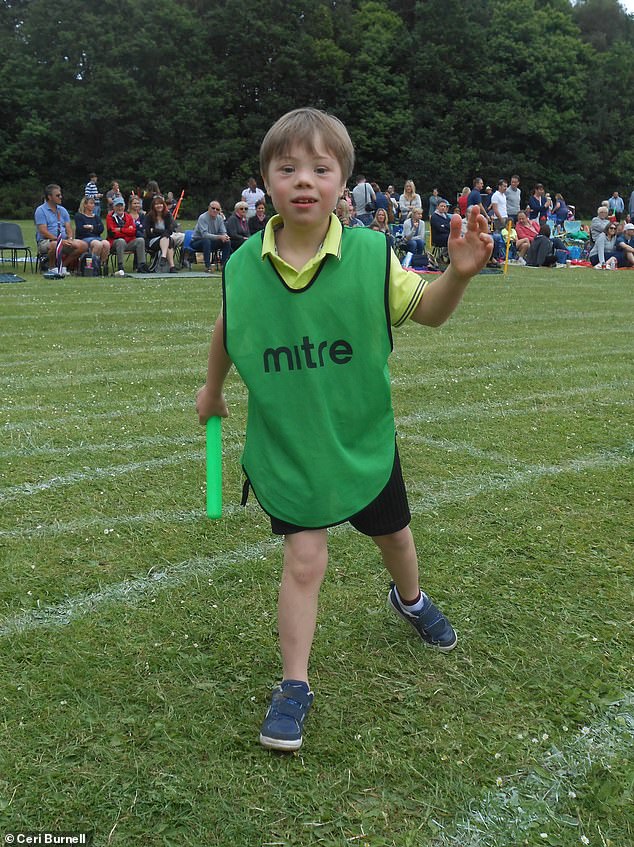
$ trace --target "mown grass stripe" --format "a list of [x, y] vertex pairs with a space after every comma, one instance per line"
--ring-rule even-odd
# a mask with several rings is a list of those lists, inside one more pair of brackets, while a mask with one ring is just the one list
[[[583, 728], [568, 744], [559, 749], [553, 746], [539, 764], [539, 770], [530, 771], [518, 779], [503, 779], [503, 788], [489, 793], [479, 804], [473, 803], [468, 813], [445, 827], [435, 819], [434, 824], [445, 831], [433, 840], [431, 847], [512, 847], [529, 842], [525, 840], [537, 827], [548, 836], [549, 826], [580, 827], [581, 821], [557, 811], [562, 801], [575, 796], [575, 789], [592, 768], [599, 764], [606, 768], [617, 755], [625, 755], [634, 744], [634, 692], [626, 692], [619, 700], [609, 705], [607, 711], [599, 720]], [[578, 833], [584, 834], [582, 825]]]
[[[511, 405], [526, 403], [540, 404], [553, 400], [591, 396], [595, 394], [603, 395], [608, 391], [623, 392], [632, 388], [632, 383], [629, 379], [575, 387], [571, 388], [512, 396], [511, 400], [498, 401], [486, 400], [481, 402], [456, 406], [438, 406], [426, 405], [424, 413], [415, 413], [397, 418], [397, 425], [407, 425], [421, 421], [429, 422], [459, 417], [463, 414], [470, 417], [480, 415], [487, 417], [498, 412], [506, 413], [527, 414], [536, 409], [521, 409], [513, 410]], [[194, 394], [187, 401], [175, 402], [167, 398], [155, 404], [144, 406], [135, 406], [134, 411], [130, 406], [105, 412], [91, 411], [91, 418], [102, 420], [114, 420], [134, 414], [145, 415], [174, 409], [194, 412]], [[85, 422], [86, 418], [85, 412], [71, 412], [65, 415], [56, 415], [53, 421], [46, 418], [46, 408], [42, 413], [42, 419], [23, 422], [6, 422], [0, 428], [6, 431], [24, 431], [30, 433], [35, 429], [43, 428], [58, 430], [61, 426], [71, 424], [79, 420]], [[246, 390], [232, 387], [226, 394], [233, 401], [246, 397]], [[30, 406], [20, 411], [42, 411], [42, 406]], [[559, 406], [551, 406], [547, 409], [538, 408], [540, 412], [559, 410]], [[424, 384], [412, 379], [411, 386]], [[566, 409], [572, 409], [577, 407], [566, 404]], [[56, 412], [58, 407], [52, 407], [52, 411]], [[398, 388], [406, 387], [401, 383]]]
[[[629, 454], [626, 460], [615, 450], [571, 461], [560, 466], [535, 466], [507, 477], [490, 475], [483, 475], [474, 483], [472, 477], [464, 478], [472, 481], [470, 485], [449, 485], [442, 494], [422, 496], [411, 503], [412, 514], [417, 515], [436, 510], [440, 507], [499, 490], [507, 491], [546, 476], [571, 472], [576, 473], [609, 466], [619, 466], [634, 457], [634, 444], [626, 445]], [[74, 619], [73, 610], [80, 616], [111, 600], [137, 598], [143, 594], [156, 586], [157, 579], [152, 570], [147, 576], [114, 584], [100, 592], [95, 592], [70, 599], [58, 605], [29, 611], [7, 619], [0, 624], [0, 636], [48, 625], [63, 625]], [[222, 553], [218, 557], [196, 558], [182, 562], [166, 571], [161, 571], [161, 581], [167, 580], [166, 585], [180, 584], [195, 574], [205, 574], [225, 563], [245, 562], [252, 557], [250, 551], [248, 556], [239, 550]], [[419, 493], [427, 487], [426, 483], [419, 482], [410, 487], [410, 492]], [[350, 532], [350, 524], [344, 524], [332, 529], [336, 534]], [[264, 547], [269, 551], [273, 542], [263, 543], [257, 549]], [[179, 512], [174, 514], [195, 516], [196, 512]], [[231, 517], [238, 513], [239, 507], [231, 510]], [[104, 519], [109, 526], [113, 525], [113, 519]], [[202, 504], [199, 519], [204, 519]], [[36, 527], [36, 532], [41, 532], [42, 527]], [[80, 522], [75, 522], [74, 532]], [[165, 518], [168, 513], [159, 513]]]

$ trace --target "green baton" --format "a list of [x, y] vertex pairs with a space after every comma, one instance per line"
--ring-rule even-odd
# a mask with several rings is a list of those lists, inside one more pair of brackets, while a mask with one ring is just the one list
[[221, 432], [221, 419], [218, 415], [208, 419], [206, 423], [206, 509], [207, 517], [211, 519], [219, 519], [222, 514], [222, 455]]

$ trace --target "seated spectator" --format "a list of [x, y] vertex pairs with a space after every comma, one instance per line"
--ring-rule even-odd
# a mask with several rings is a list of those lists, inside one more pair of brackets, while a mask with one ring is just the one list
[[623, 252], [619, 253], [616, 246], [617, 232], [617, 226], [616, 222], [608, 222], [605, 227], [603, 232], [598, 234], [589, 255], [589, 259], [592, 265], [605, 268], [608, 261], [614, 258], [618, 265], [619, 257], [624, 262], [624, 257]]
[[266, 204], [264, 200], [259, 200], [255, 206], [255, 215], [248, 219], [249, 230], [251, 234], [264, 230], [269, 219], [266, 213]]
[[138, 237], [135, 222], [129, 214], [125, 212], [125, 203], [123, 197], [114, 197], [113, 202], [113, 211], [108, 214], [106, 221], [107, 234], [110, 244], [116, 255], [117, 263], [116, 275], [125, 276], [124, 263], [126, 253], [134, 253], [136, 258], [136, 266], [139, 273], [148, 273], [149, 269], [145, 261], [145, 243], [144, 238]]
[[529, 219], [533, 220], [537, 220], [541, 223], [547, 219], [551, 208], [551, 203], [545, 196], [545, 190], [543, 184], [537, 183], [534, 187], [528, 202]]
[[448, 204], [447, 200], [443, 198], [439, 198], [436, 210], [430, 217], [431, 241], [432, 246], [444, 248], [442, 250], [447, 250], [447, 244], [450, 232], [450, 227], [451, 217], [448, 213]]
[[230, 238], [231, 247], [231, 251], [235, 253], [250, 236], [249, 226], [247, 218], [248, 206], [244, 200], [240, 200], [235, 204], [233, 214], [226, 220], [226, 231]]
[[517, 216], [516, 225], [514, 231], [516, 234], [516, 240], [515, 245], [519, 258], [524, 261], [531, 243], [539, 233], [539, 225], [537, 221], [530, 221], [524, 211], [520, 211]]
[[144, 226], [145, 214], [142, 209], [142, 202], [140, 197], [134, 194], [131, 194], [128, 204], [128, 213], [134, 221], [136, 226], [137, 236], [144, 238], [145, 230]]
[[75, 217], [75, 236], [87, 243], [93, 256], [98, 259], [98, 264], [105, 272], [110, 252], [110, 245], [109, 241], [100, 237], [104, 230], [104, 225], [101, 219], [95, 212], [96, 201], [91, 197], [86, 196], [82, 199]]
[[634, 224], [630, 223], [626, 223], [621, 234], [617, 232], [616, 245], [616, 249], [617, 259], [619, 267], [634, 267]]
[[422, 254], [426, 252], [425, 243], [425, 227], [422, 221], [422, 209], [418, 208], [413, 208], [410, 217], [403, 223], [403, 238], [406, 243], [406, 255], [403, 261], [403, 267], [409, 267], [415, 254]]
[[550, 228], [546, 223], [540, 226], [539, 232], [532, 241], [526, 257], [526, 265], [533, 267], [552, 267], [556, 265], [556, 258], [553, 244], [550, 239]]
[[[509, 255], [509, 260], [517, 260], [518, 264], [525, 265], [526, 263], [524, 257], [519, 254], [518, 245], [519, 239], [515, 228], [511, 228], [510, 233], [508, 225], [499, 233], [503, 240], [504, 250], [503, 258], [506, 258], [506, 245], [510, 238], [508, 257]], [[526, 240], [522, 240], [526, 245], [526, 251], [531, 244]]]
[[341, 222], [342, 226], [353, 227], [362, 227], [364, 226], [363, 222], [354, 215], [354, 206], [351, 210], [345, 197], [340, 197], [335, 208], [335, 213]]
[[61, 256], [68, 271], [76, 269], [79, 257], [88, 250], [88, 244], [84, 241], [73, 237], [69, 212], [61, 205], [62, 193], [60, 186], [56, 184], [48, 184], [45, 189], [45, 202], [37, 207], [34, 214], [34, 218], [36, 229], [36, 240], [38, 254], [47, 260], [42, 263], [44, 271], [56, 265], [56, 254], [58, 239], [61, 235]]
[[467, 210], [467, 206], [468, 198], [470, 191], [466, 185], [462, 190], [460, 195], [458, 198], [458, 202], [459, 212], [463, 218], [466, 216]]
[[599, 235], [604, 232], [608, 221], [609, 212], [607, 206], [602, 204], [598, 207], [596, 216], [592, 219], [590, 227], [590, 238], [592, 243], [596, 243], [596, 240]]
[[418, 209], [422, 211], [422, 205], [420, 195], [416, 193], [415, 186], [413, 180], [407, 180], [404, 185], [404, 190], [399, 199], [399, 207], [401, 220], [404, 221], [408, 218], [413, 209]]
[[395, 241], [390, 229], [387, 210], [383, 208], [377, 208], [375, 215], [369, 227], [374, 230], [381, 232], [386, 236], [392, 248], [394, 247]]
[[211, 200], [207, 211], [199, 216], [192, 237], [190, 246], [193, 251], [202, 252], [206, 272], [211, 272], [211, 257], [215, 251], [220, 250], [222, 266], [224, 267], [231, 253], [231, 245], [229, 236], [225, 227], [225, 222], [222, 216], [220, 203], [216, 200]]
[[156, 272], [163, 272], [168, 265], [170, 273], [177, 273], [174, 263], [174, 242], [172, 235], [174, 228], [174, 222], [171, 214], [168, 210], [165, 200], [162, 195], [154, 195], [150, 209], [146, 215], [144, 224], [145, 230], [145, 242], [146, 250], [152, 255], [160, 254]]

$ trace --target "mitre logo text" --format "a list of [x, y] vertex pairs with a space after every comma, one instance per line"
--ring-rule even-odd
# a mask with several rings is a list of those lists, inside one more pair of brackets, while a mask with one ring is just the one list
[[331, 365], [345, 365], [351, 361], [353, 354], [353, 349], [349, 342], [343, 339], [338, 339], [331, 342], [324, 340], [314, 344], [308, 336], [304, 336], [300, 343], [289, 346], [270, 347], [265, 350], [263, 356], [264, 373], [279, 373], [283, 371], [291, 372], [306, 369], [322, 368]]

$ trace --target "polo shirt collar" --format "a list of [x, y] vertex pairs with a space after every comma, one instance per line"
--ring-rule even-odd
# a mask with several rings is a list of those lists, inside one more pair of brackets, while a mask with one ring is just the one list
[[[314, 258], [321, 259], [327, 255], [331, 255], [338, 259], [341, 258], [342, 224], [335, 214], [331, 213], [329, 227], [323, 242]], [[276, 213], [269, 221], [266, 226], [263, 239], [261, 257], [264, 261], [268, 256], [278, 256], [275, 241], [275, 231], [283, 227], [284, 223], [282, 216]]]

